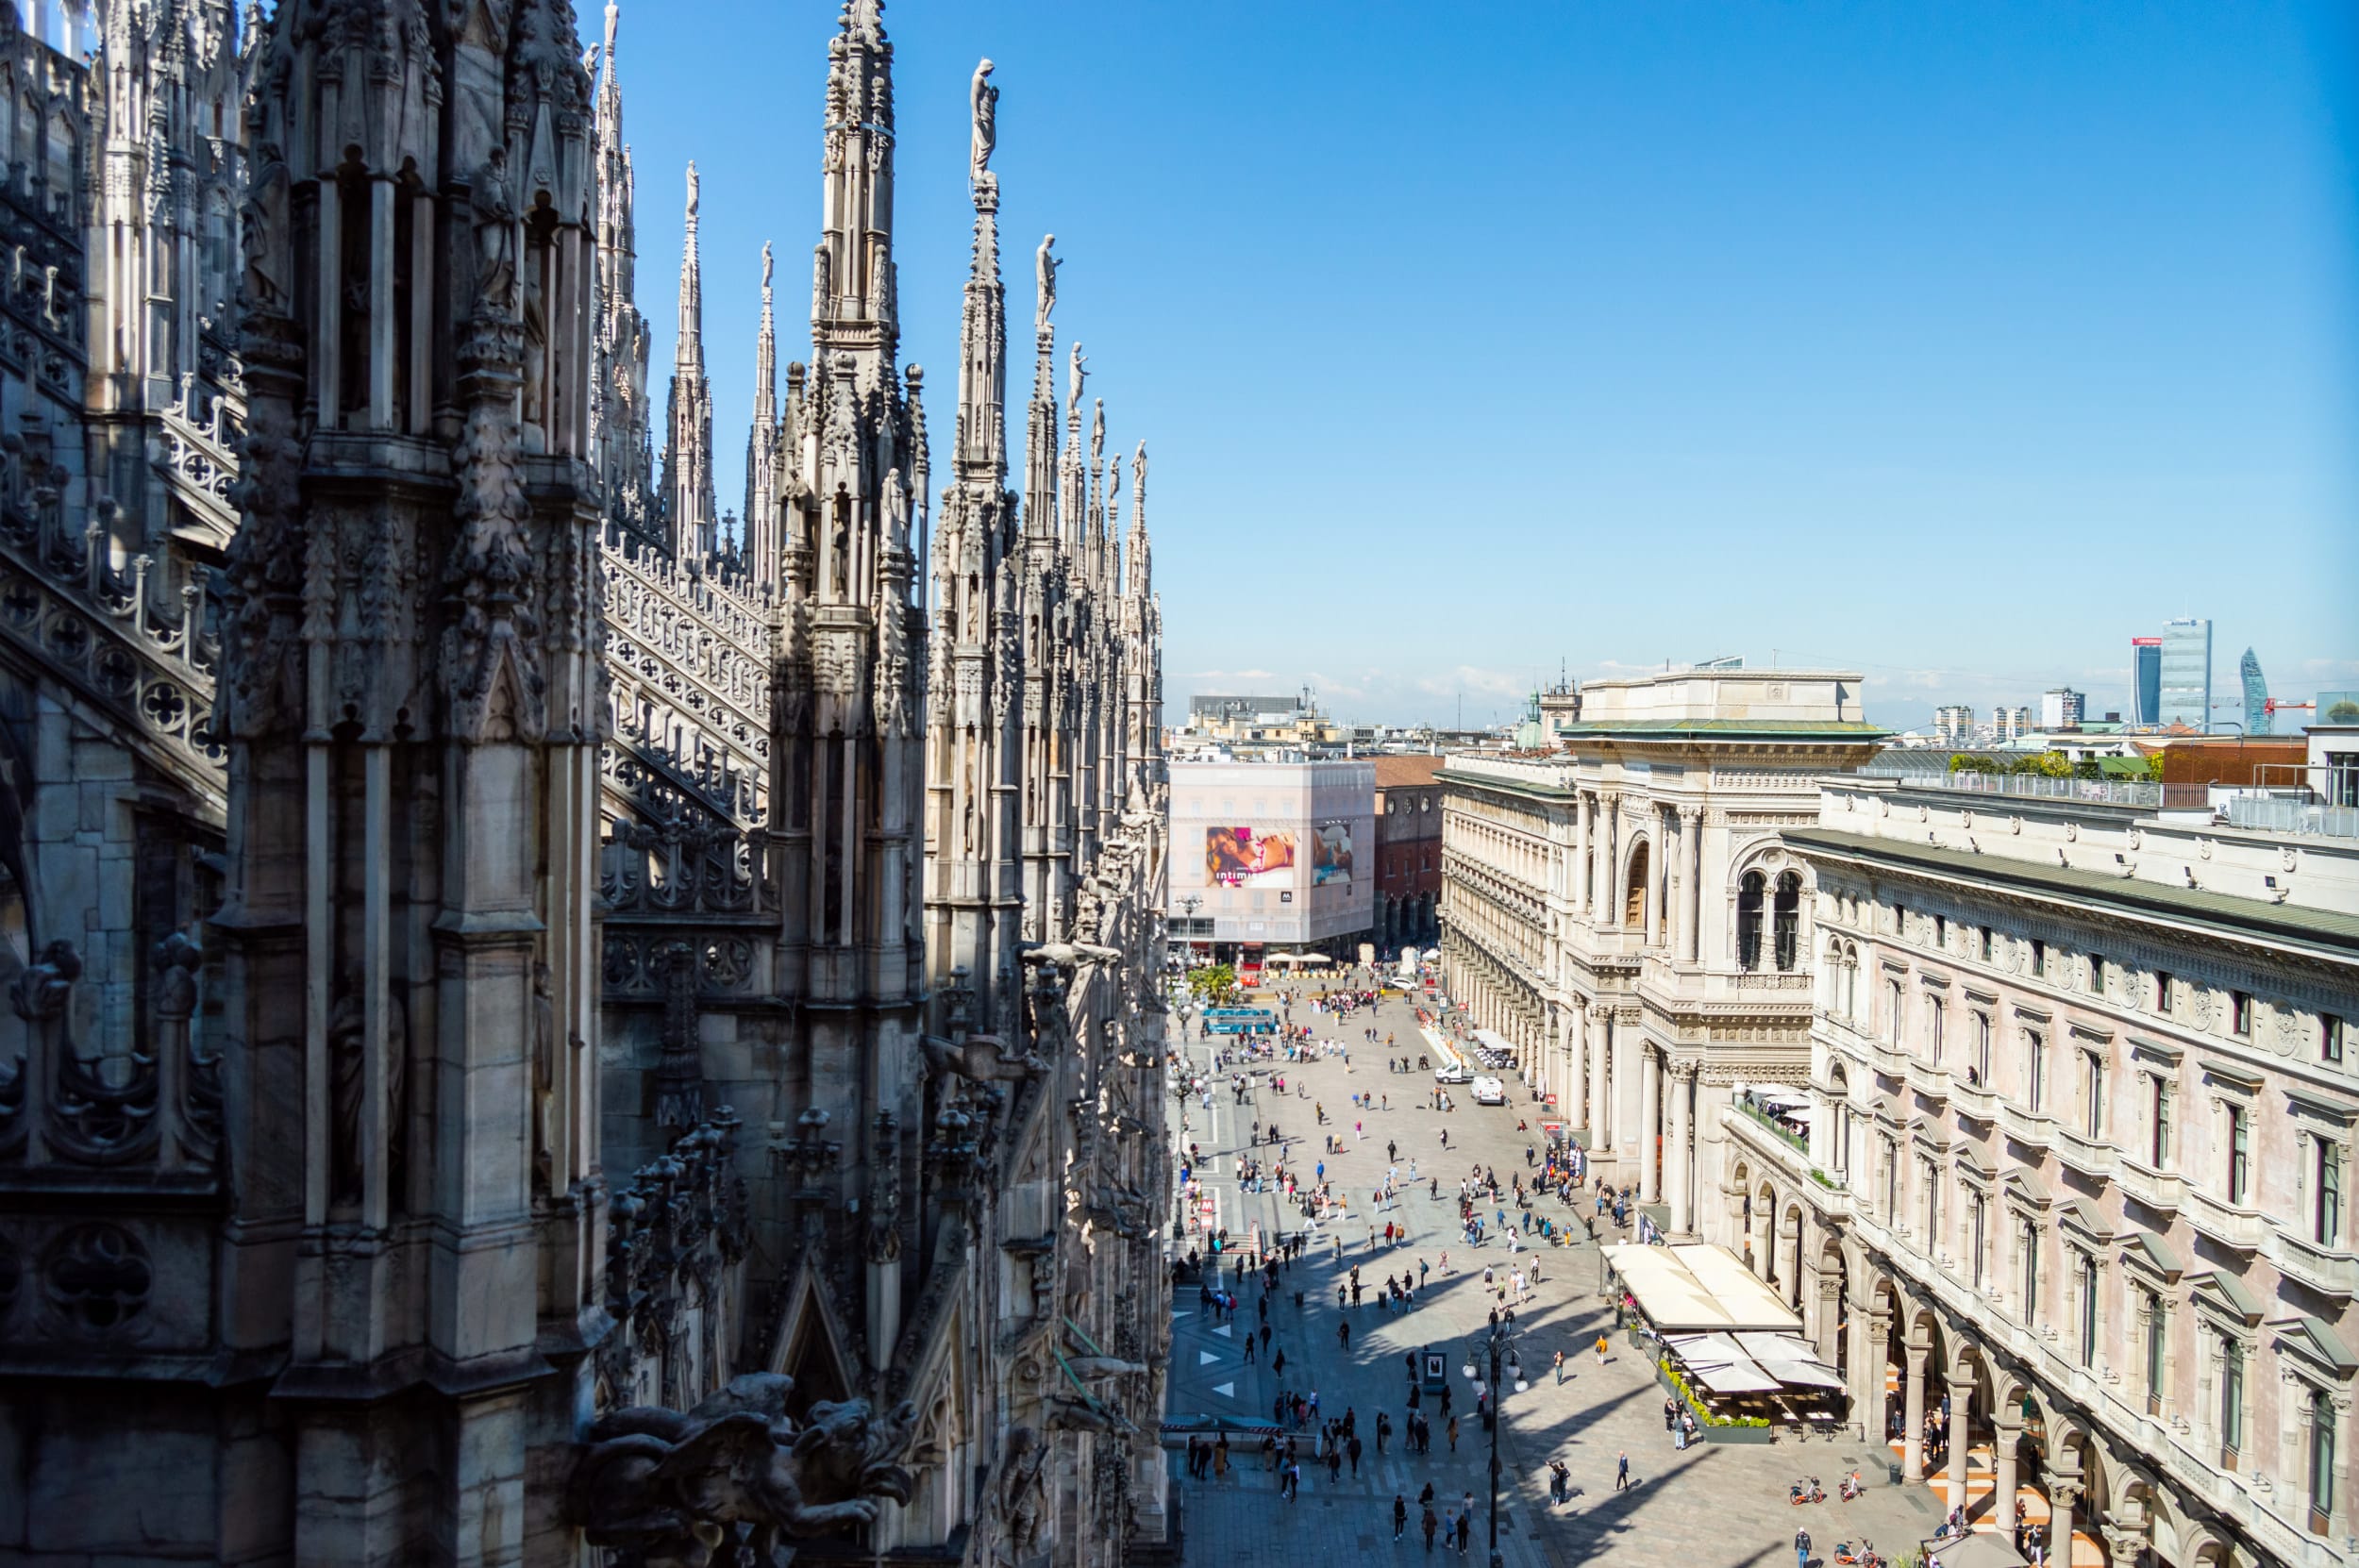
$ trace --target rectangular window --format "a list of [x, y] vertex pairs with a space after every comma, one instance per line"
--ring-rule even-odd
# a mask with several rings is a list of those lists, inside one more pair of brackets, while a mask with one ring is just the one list
[[2080, 1347], [2081, 1364], [2085, 1367], [2093, 1366], [2098, 1342], [2098, 1269], [2094, 1259], [2083, 1256], [2080, 1263], [2080, 1293], [2081, 1297]]
[[1980, 926], [1977, 950], [1979, 959], [1984, 962], [1992, 962], [1994, 956], [1994, 936], [1991, 926]]
[[2158, 1076], [2150, 1076], [2150, 1164], [2159, 1172], [2167, 1167], [2169, 1156], [2169, 1095], [2166, 1080]]
[[2334, 1015], [2323, 1015], [2320, 1022], [2320, 1060], [2331, 1063], [2340, 1063], [2343, 1059], [2343, 1020]]
[[1934, 945], [1946, 951], [1947, 947], [1947, 924], [1945, 916], [1935, 915], [1933, 919]]
[[2218, 1419], [2223, 1468], [2234, 1472], [2242, 1445], [2244, 1405], [2244, 1353], [2242, 1345], [2233, 1339], [2223, 1339], [2223, 1345]]
[[2036, 977], [2044, 977], [2046, 974], [2046, 947], [2043, 941], [2034, 940], [2030, 942], [2031, 952], [2031, 973]]
[[2103, 1137], [2104, 1083], [2101, 1059], [2094, 1053], [2084, 1054], [2085, 1136], [2094, 1142]]
[[2105, 960], [2100, 955], [2091, 954], [2089, 959], [2090, 991], [2093, 994], [2102, 997], [2106, 989], [2106, 969]]
[[1945, 1060], [1945, 1009], [1941, 999], [1930, 998], [1929, 1037], [1931, 1060], [1937, 1065]]
[[2146, 1381], [2147, 1413], [2151, 1416], [2161, 1416], [2163, 1406], [2163, 1393], [2167, 1363], [2167, 1318], [2161, 1295], [2150, 1293], [2147, 1299], [2146, 1348]]
[[2155, 977], [2154, 1003], [2157, 1012], [2167, 1017], [2172, 1012], [2175, 1001], [2173, 977], [2168, 972], [2158, 972]]
[[2336, 1441], [2334, 1410], [2331, 1398], [2323, 1393], [2311, 1393], [2309, 1417], [2310, 1434], [2310, 1528], [2314, 1533], [2324, 1534], [2330, 1530], [2334, 1500]]
[[2026, 1031], [2027, 1058], [2025, 1078], [2025, 1098], [2028, 1109], [2036, 1113], [2043, 1109], [2045, 1089], [2045, 1058], [2043, 1038], [2037, 1030]]
[[1978, 1193], [1972, 1195], [1970, 1212], [1970, 1280], [1978, 1290], [1983, 1286], [1986, 1243], [1985, 1228], [1987, 1213], [1986, 1199]]
[[1986, 1086], [1989, 1080], [1990, 1069], [1991, 1020], [1987, 1014], [1978, 1012], [1975, 1016], [1976, 1027], [1975, 1059], [1969, 1069], [1969, 1080], [1979, 1086]]
[[2027, 1223], [2021, 1232], [2022, 1264], [2022, 1277], [2020, 1283], [2021, 1304], [2021, 1321], [2028, 1325], [2035, 1321], [2038, 1309], [2038, 1245], [2036, 1229]]
[[2227, 1199], [2232, 1205], [2244, 1206], [2248, 1200], [2250, 1147], [2250, 1113], [2244, 1106], [2232, 1104], [2227, 1106], [2229, 1155], [2227, 1176]]
[[2250, 1036], [2251, 1025], [2251, 999], [2247, 993], [2237, 991], [2231, 993], [2231, 1032], [2239, 1039]]
[[2343, 1176], [2341, 1148], [2321, 1137], [2316, 1141], [2317, 1177], [2314, 1214], [2314, 1241], [2321, 1246], [2332, 1247], [2339, 1245], [2342, 1225], [2341, 1215]]
[[1896, 937], [1905, 941], [1907, 933], [1906, 922], [1907, 912], [1905, 906], [1895, 903], [1894, 908], [1894, 918], [1893, 930]]

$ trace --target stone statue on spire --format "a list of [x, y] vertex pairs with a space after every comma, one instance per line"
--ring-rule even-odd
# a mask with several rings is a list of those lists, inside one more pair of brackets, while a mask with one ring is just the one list
[[1069, 363], [1069, 407], [1071, 417], [1078, 419], [1079, 404], [1086, 379], [1086, 357], [1082, 351], [1082, 346], [1078, 341], [1071, 346]]
[[989, 174], [989, 162], [995, 146], [995, 107], [1000, 91], [988, 80], [995, 68], [994, 62], [986, 57], [979, 63], [971, 80], [972, 123], [971, 173], [973, 182], [979, 187]]
[[1046, 234], [1036, 253], [1036, 273], [1038, 298], [1036, 317], [1036, 331], [1046, 332], [1056, 303], [1056, 280], [1060, 260], [1050, 253], [1056, 238], [1053, 233]]
[[772, 288], [774, 270], [773, 247], [770, 242], [765, 241], [762, 249], [762, 267], [761, 287], [766, 296]]

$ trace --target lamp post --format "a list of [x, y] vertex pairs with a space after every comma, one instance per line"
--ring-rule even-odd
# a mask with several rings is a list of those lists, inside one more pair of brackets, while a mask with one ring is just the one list
[[1486, 1357], [1489, 1376], [1486, 1418], [1491, 1436], [1488, 1470], [1489, 1568], [1502, 1568], [1503, 1561], [1498, 1546], [1497, 1497], [1500, 1470], [1497, 1452], [1501, 1408], [1501, 1381], [1502, 1359], [1519, 1392], [1527, 1386], [1522, 1378], [1519, 1359], [1513, 1347], [1517, 1334], [1512, 1307], [1504, 1311], [1493, 1309], [1488, 1328], [1470, 1337], [1464, 1375], [1474, 1380], [1480, 1362]]

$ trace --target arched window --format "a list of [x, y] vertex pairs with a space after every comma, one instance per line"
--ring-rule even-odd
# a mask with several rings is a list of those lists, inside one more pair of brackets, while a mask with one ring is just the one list
[[1801, 884], [1799, 873], [1787, 870], [1778, 880], [1773, 909], [1775, 959], [1776, 968], [1782, 973], [1792, 973], [1797, 966], [1799, 952], [1799, 919]]
[[1649, 845], [1642, 842], [1635, 847], [1631, 858], [1626, 890], [1624, 925], [1627, 928], [1644, 931], [1646, 925]]
[[1761, 961], [1762, 921], [1765, 878], [1761, 871], [1747, 872], [1741, 881], [1737, 903], [1736, 944], [1738, 964], [1741, 970], [1751, 972], [1759, 969]]

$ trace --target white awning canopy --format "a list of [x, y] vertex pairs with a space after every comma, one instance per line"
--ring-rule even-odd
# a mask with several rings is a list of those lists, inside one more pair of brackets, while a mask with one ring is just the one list
[[1499, 1051], [1512, 1053], [1514, 1048], [1507, 1040], [1495, 1031], [1485, 1028], [1477, 1028], [1473, 1033], [1473, 1038], [1479, 1044], [1485, 1045]]
[[1660, 1334], [1731, 1332], [1742, 1330], [1794, 1333], [1801, 1328], [1801, 1319], [1724, 1246], [1701, 1243], [1665, 1246], [1620, 1243], [1600, 1249], [1651, 1326]]
[[1696, 1379], [1715, 1393], [1730, 1394], [1775, 1392], [1780, 1385], [1748, 1361], [1732, 1364], [1710, 1364], [1690, 1366], [1690, 1370]]

